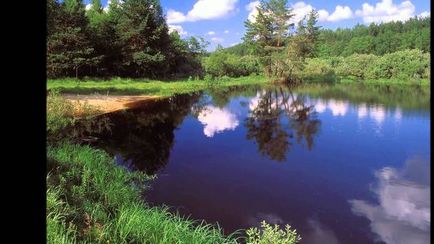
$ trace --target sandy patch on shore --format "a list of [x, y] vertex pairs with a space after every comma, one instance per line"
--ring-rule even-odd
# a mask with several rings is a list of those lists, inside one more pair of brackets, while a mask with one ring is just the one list
[[106, 113], [113, 112], [118, 110], [127, 109], [139, 106], [145, 102], [152, 101], [160, 97], [156, 96], [143, 96], [113, 95], [105, 96], [107, 95], [76, 95], [66, 94], [62, 96], [74, 104], [80, 104], [82, 105], [86, 103], [91, 106], [97, 108], [101, 114]]

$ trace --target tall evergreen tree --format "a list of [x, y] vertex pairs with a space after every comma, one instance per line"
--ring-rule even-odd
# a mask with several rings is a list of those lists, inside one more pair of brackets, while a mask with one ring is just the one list
[[282, 51], [287, 43], [291, 34], [290, 29], [294, 25], [289, 23], [294, 14], [292, 14], [292, 9], [286, 7], [287, 3], [287, 0], [270, 0], [268, 1], [262, 0], [257, 8], [257, 15], [254, 21], [247, 20], [245, 23], [246, 31], [244, 38], [244, 40], [252, 46], [255, 54], [259, 59], [264, 69], [265, 74], [269, 77], [273, 77], [280, 73], [283, 68], [282, 65]]
[[58, 11], [59, 15], [56, 24], [58, 25], [55, 32], [50, 35], [47, 41], [47, 70], [48, 76], [71, 76], [73, 75], [78, 78], [80, 69], [84, 66], [89, 66], [96, 65], [100, 58], [94, 56], [94, 50], [90, 42], [87, 30], [88, 21], [85, 15], [85, 9], [81, 0], [65, 0], [59, 7]]
[[119, 22], [116, 27], [117, 35], [119, 36], [122, 47], [122, 64], [124, 72], [137, 77], [144, 76], [154, 77], [163, 75], [168, 71], [167, 59], [167, 55], [170, 39], [169, 40], [168, 28], [163, 15], [159, 0], [126, 0], [122, 5], [120, 11]]

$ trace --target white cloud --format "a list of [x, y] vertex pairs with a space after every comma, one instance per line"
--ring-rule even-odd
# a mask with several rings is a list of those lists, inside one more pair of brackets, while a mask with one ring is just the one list
[[397, 5], [393, 3], [393, 0], [383, 0], [375, 4], [375, 6], [371, 5], [368, 3], [364, 3], [361, 10], [359, 9], [355, 12], [357, 16], [362, 17], [364, 22], [367, 23], [375, 22], [378, 23], [382, 22], [399, 21], [403, 21], [407, 20], [415, 15], [415, 6], [409, 1], [404, 1]]
[[246, 10], [249, 11], [248, 18], [249, 21], [254, 22], [256, 18], [258, 12], [257, 11], [256, 7], [259, 6], [260, 2], [258, 1], [253, 1], [246, 5]]
[[169, 30], [169, 34], [170, 33], [174, 31], [179, 32], [177, 33], [181, 36], [184, 36], [188, 34], [188, 32], [186, 31], [184, 31], [183, 27], [180, 25], [168, 25]]
[[318, 21], [319, 21], [326, 22], [324, 21], [334, 22], [342, 20], [349, 19], [353, 18], [354, 16], [353, 12], [350, 7], [346, 6], [337, 5], [335, 8], [335, 11], [331, 14], [326, 10], [322, 9], [318, 11]]
[[227, 34], [231, 31], [228, 30], [225, 30], [224, 33]]
[[378, 204], [369, 202], [362, 200], [349, 200], [353, 212], [357, 215], [363, 216], [370, 220], [370, 226], [372, 231], [377, 234], [382, 241], [386, 243], [429, 243], [430, 235], [430, 163], [425, 160], [417, 159], [407, 160], [404, 167], [401, 171], [390, 167], [386, 167], [374, 173], [379, 183], [372, 189], [378, 198]]
[[298, 2], [294, 4], [291, 4], [291, 6], [293, 10], [293, 14], [295, 14], [295, 16], [291, 19], [290, 23], [294, 23], [296, 24], [302, 19], [313, 9], [312, 5], [304, 3], [305, 2]]
[[327, 21], [334, 22], [346, 19], [349, 19], [353, 17], [353, 13], [349, 6], [343, 6], [337, 5], [334, 12], [329, 16], [328, 15]]
[[232, 113], [228, 110], [226, 108], [222, 109], [211, 105], [207, 105], [198, 115], [198, 119], [204, 126], [204, 131], [203, 129], [204, 134], [208, 137], [213, 137], [215, 133], [221, 132], [225, 130], [233, 130], [240, 124], [235, 114]]
[[236, 45], [240, 43], [241, 42], [235, 42], [230, 44], [231, 47]]
[[212, 36], [210, 35], [215, 35], [216, 33], [214, 31], [210, 31], [206, 34], [208, 35]]
[[430, 17], [430, 12], [429, 11], [425, 11], [421, 13], [417, 16], [421, 18]]
[[323, 22], [328, 20], [326, 19], [330, 16], [329, 15], [328, 11], [327, 11], [323, 9], [319, 10], [318, 11], [318, 21]]
[[85, 6], [85, 10], [90, 10], [92, 8], [92, 4], [88, 3], [90, 4], [88, 4]]
[[187, 17], [182, 13], [171, 9], [169, 9], [167, 13], [167, 22], [168, 24], [177, 23], [181, 23], [187, 21]]
[[193, 6], [193, 7], [186, 15], [181, 12], [173, 10], [174, 9], [169, 9], [167, 15], [167, 23], [172, 24], [186, 22], [192, 22], [200, 20], [218, 19], [227, 15], [235, 10], [235, 6], [238, 0], [217, 0], [219, 1], [211, 0], [198, 0]]
[[[334, 22], [341, 20], [353, 18], [354, 16], [353, 12], [350, 7], [337, 5], [334, 12], [331, 15], [327, 10], [323, 9], [317, 10], [318, 14], [318, 21], [325, 22], [325, 21]], [[305, 17], [310, 12], [315, 9], [316, 10], [313, 6], [302, 1], [300, 1], [290, 5], [293, 10], [294, 17], [290, 21], [290, 23], [297, 23]], [[249, 11], [248, 20], [253, 21], [257, 14], [256, 8], [259, 4], [259, 1], [255, 1], [246, 5], [246, 10]]]
[[211, 38], [212, 41], [216, 43], [221, 43], [225, 40], [222, 38], [218, 37], [215, 37]]

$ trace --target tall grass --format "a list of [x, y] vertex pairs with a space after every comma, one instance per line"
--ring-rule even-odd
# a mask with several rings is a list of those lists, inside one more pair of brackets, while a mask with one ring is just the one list
[[99, 113], [99, 109], [95, 107], [88, 104], [87, 102], [83, 103], [78, 102], [78, 101], [74, 103], [67, 100], [61, 96], [59, 90], [53, 89], [48, 92], [46, 108], [47, 109], [46, 120], [46, 125], [47, 139], [50, 141], [61, 140], [63, 135], [60, 132], [68, 126], [73, 125], [77, 119], [85, 117], [89, 117]]
[[164, 207], [150, 207], [140, 199], [140, 189], [150, 177], [138, 172], [133, 173], [115, 165], [112, 158], [102, 150], [94, 149], [88, 146], [83, 146], [65, 143], [55, 147], [51, 146], [47, 147], [47, 156], [50, 161], [51, 176], [47, 178], [47, 235], [51, 243], [76, 241], [121, 243], [236, 243], [236, 239], [231, 237], [225, 237], [220, 229], [204, 223], [198, 223], [171, 213]]

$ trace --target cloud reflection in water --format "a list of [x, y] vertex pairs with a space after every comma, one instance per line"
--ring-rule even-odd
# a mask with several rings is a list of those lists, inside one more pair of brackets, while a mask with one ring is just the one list
[[390, 167], [386, 167], [376, 172], [375, 175], [378, 180], [378, 185], [373, 189], [379, 199], [379, 204], [372, 203], [362, 200], [349, 200], [353, 212], [357, 215], [363, 216], [370, 220], [371, 230], [378, 235], [378, 238], [382, 241], [389, 244], [401, 243], [405, 244], [420, 243], [429, 243], [430, 239], [430, 168], [429, 161], [416, 158], [407, 161], [403, 169], [399, 170]]
[[228, 109], [224, 108], [223, 109], [216, 107], [212, 105], [208, 105], [198, 114], [198, 119], [204, 126], [204, 134], [208, 137], [213, 137], [215, 133], [221, 132], [225, 130], [233, 130], [240, 124], [235, 114], [231, 113]]

